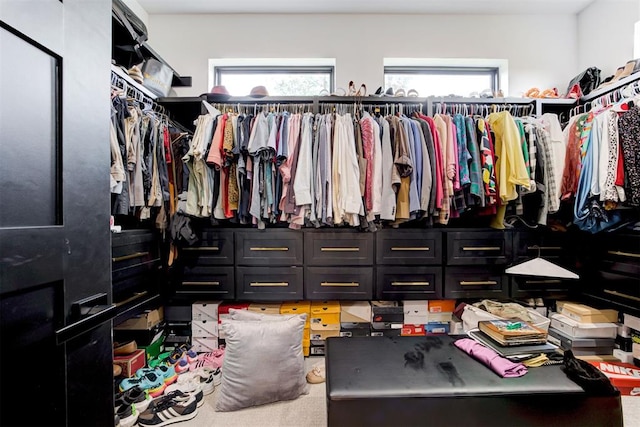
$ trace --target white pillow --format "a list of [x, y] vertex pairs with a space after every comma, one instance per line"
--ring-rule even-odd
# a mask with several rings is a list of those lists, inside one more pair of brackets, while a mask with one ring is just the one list
[[[307, 315], [285, 315], [286, 319], [268, 319], [276, 321], [234, 320], [231, 312], [232, 318], [223, 322], [221, 327], [225, 335], [225, 353], [221, 384], [215, 409], [222, 412], [235, 410], [285, 400], [292, 400], [309, 392], [306, 376], [302, 343], [303, 332]], [[268, 316], [260, 313], [249, 313], [250, 316]]]
[[[288, 320], [295, 317], [301, 314], [270, 314], [238, 309], [230, 308], [229, 313], [232, 320], [263, 321], [261, 320], [273, 321]], [[306, 316], [306, 312], [302, 314]]]

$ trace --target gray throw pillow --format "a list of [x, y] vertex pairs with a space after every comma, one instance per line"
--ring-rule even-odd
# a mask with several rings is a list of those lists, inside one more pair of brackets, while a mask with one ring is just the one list
[[[293, 315], [288, 319], [277, 321], [235, 320], [224, 320], [221, 327], [226, 337], [225, 357], [222, 372], [222, 378], [215, 409], [222, 412], [235, 410], [280, 401], [297, 399], [300, 395], [309, 393], [309, 386], [306, 382], [302, 338], [307, 314]], [[265, 315], [258, 313], [252, 313], [261, 316]]]
[[[238, 309], [230, 308], [229, 313], [232, 320], [263, 321], [261, 320], [274, 321], [288, 320], [296, 317], [301, 315], [297, 314], [270, 314]], [[302, 314], [306, 316], [306, 312]]]

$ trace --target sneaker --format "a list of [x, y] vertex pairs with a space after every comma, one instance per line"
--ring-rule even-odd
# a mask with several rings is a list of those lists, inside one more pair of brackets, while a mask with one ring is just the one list
[[135, 424], [138, 419], [139, 414], [132, 403], [127, 405], [121, 405], [118, 409], [117, 407], [116, 415], [119, 419], [119, 423], [120, 427], [131, 427]]
[[183, 348], [177, 347], [179, 348], [174, 349], [171, 353], [167, 358], [168, 362], [172, 365], [174, 365], [177, 363], [186, 356], [186, 352]]
[[200, 369], [202, 370], [186, 373], [178, 377], [177, 383], [186, 383], [194, 381], [199, 383], [204, 395], [208, 395], [214, 392], [215, 388], [215, 376], [213, 371], [206, 369]]
[[204, 395], [200, 381], [197, 377], [191, 380], [193, 381], [178, 383], [177, 382], [167, 387], [165, 391], [165, 395], [170, 394], [176, 391], [180, 391], [185, 394], [189, 395], [193, 395], [196, 399], [196, 406], [199, 407], [204, 403], [203, 399]]
[[198, 360], [198, 353], [190, 347], [189, 348], [186, 344], [182, 344], [179, 348], [184, 351], [185, 355], [186, 358], [188, 363], [192, 363]]
[[[153, 407], [144, 412], [139, 415], [138, 420], [139, 426], [154, 426], [158, 427], [192, 419], [197, 415], [198, 410], [195, 396], [191, 396], [185, 401], [173, 398], [161, 399], [155, 403]], [[175, 393], [180, 391], [175, 391]]]
[[149, 360], [148, 365], [151, 368], [156, 368], [157, 366], [170, 364], [168, 360], [168, 358], [171, 354], [171, 352], [164, 352], [162, 353], [161, 353], [153, 359]]
[[214, 376], [214, 383], [217, 387], [221, 382], [221, 371], [220, 367], [219, 362], [213, 359], [208, 359], [204, 360], [200, 360], [190, 365], [190, 372], [197, 372], [203, 369], [213, 372]]
[[307, 373], [306, 378], [307, 382], [313, 384], [317, 384], [325, 382], [326, 373], [324, 365], [317, 365], [312, 368], [312, 370]]
[[119, 385], [119, 391], [124, 392], [136, 386], [140, 387], [142, 389], [147, 391], [151, 397], [156, 397], [162, 394], [167, 385], [165, 384], [164, 379], [153, 372], [147, 372], [144, 376], [140, 377], [124, 378]]
[[189, 363], [186, 358], [182, 358], [179, 362], [175, 364], [174, 368], [177, 374], [182, 374], [189, 371]]
[[202, 360], [211, 359], [217, 360], [219, 362], [219, 366], [221, 367], [223, 363], [224, 353], [224, 349], [216, 349], [211, 352], [203, 353], [202, 353], [198, 355], [198, 360]]
[[149, 373], [153, 373], [158, 376], [163, 378], [163, 381], [168, 385], [174, 383], [176, 380], [178, 375], [174, 367], [165, 365], [160, 365], [155, 368], [140, 368], [136, 373], [136, 377], [142, 377]]
[[545, 307], [544, 302], [542, 298], [535, 298], [535, 306], [538, 307]]
[[123, 405], [134, 405], [138, 413], [145, 411], [149, 405], [152, 400], [147, 391], [137, 386], [136, 386], [124, 392], [117, 395], [115, 399], [115, 407], [118, 408]]

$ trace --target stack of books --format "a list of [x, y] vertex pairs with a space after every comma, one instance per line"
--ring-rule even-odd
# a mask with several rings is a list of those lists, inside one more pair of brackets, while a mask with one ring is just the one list
[[486, 320], [478, 322], [478, 329], [485, 334], [498, 343], [503, 346], [515, 346], [528, 345], [545, 344], [547, 340], [547, 332], [526, 322], [521, 321], [501, 320]]

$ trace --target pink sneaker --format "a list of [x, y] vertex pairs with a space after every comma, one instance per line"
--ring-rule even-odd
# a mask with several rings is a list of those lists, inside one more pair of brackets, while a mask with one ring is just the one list
[[222, 349], [216, 349], [211, 352], [203, 353], [202, 353], [198, 355], [198, 360], [202, 361], [205, 360], [213, 360], [217, 362], [218, 362], [218, 367], [221, 367], [223, 363], [224, 354], [224, 350]]

